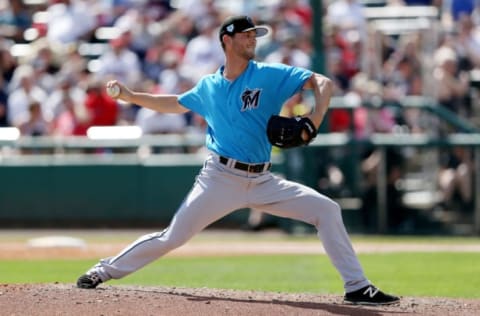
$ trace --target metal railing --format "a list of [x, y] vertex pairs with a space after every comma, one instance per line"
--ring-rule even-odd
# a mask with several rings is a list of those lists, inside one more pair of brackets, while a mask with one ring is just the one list
[[[378, 149], [384, 158], [387, 147], [442, 148], [460, 146], [473, 148], [474, 171], [480, 170], [480, 134], [475, 126], [466, 120], [435, 104], [430, 99], [411, 97], [406, 99], [398, 106], [409, 107], [415, 107], [432, 113], [462, 132], [441, 136], [430, 134], [374, 134], [365, 139], [356, 139], [353, 133], [326, 133], [318, 135], [310, 147], [343, 148], [350, 146], [368, 145]], [[0, 139], [0, 165], [4, 165], [11, 161], [18, 160], [19, 154], [11, 154], [12, 150], [20, 153], [25, 150], [49, 150], [51, 156], [67, 156], [72, 153], [86, 155], [97, 154], [97, 149], [107, 149], [108, 154], [117, 155], [128, 154], [132, 156], [140, 155], [138, 149], [143, 146], [147, 146], [160, 149], [176, 148], [186, 153], [191, 148], [198, 149], [204, 147], [204, 135], [198, 134], [170, 134], [166, 135], [145, 135], [131, 139], [93, 139], [86, 137], [28, 137], [22, 136], [15, 139]], [[377, 231], [383, 233], [387, 231], [386, 160], [381, 158], [377, 180], [378, 206]], [[473, 229], [476, 235], [480, 234], [480, 172], [474, 172], [474, 208]], [[353, 111], [354, 107], [342, 103], [342, 99], [335, 98], [332, 102], [331, 109], [340, 108], [349, 109]], [[29, 155], [28, 161], [33, 161], [38, 158], [34, 155]], [[45, 161], [45, 155], [39, 155], [38, 160]], [[351, 159], [359, 159], [354, 154]], [[361, 162], [356, 160], [357, 165]]]

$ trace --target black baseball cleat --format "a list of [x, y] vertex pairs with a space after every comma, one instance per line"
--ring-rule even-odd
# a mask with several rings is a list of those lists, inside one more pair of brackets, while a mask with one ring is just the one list
[[398, 297], [384, 293], [374, 286], [369, 284], [368, 286], [352, 292], [346, 293], [344, 297], [344, 301], [354, 304], [365, 305], [386, 305], [398, 303], [400, 301], [399, 297]]
[[91, 272], [93, 273], [88, 273], [83, 275], [78, 278], [77, 282], [77, 286], [78, 288], [89, 289], [93, 289], [97, 287], [102, 281], [100, 277], [96, 272]]

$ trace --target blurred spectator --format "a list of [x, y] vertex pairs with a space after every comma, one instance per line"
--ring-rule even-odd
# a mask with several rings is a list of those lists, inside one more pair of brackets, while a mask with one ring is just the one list
[[45, 38], [39, 38], [30, 44], [31, 52], [31, 56], [27, 57], [28, 62], [38, 69], [52, 75], [56, 74], [60, 69], [60, 64], [56, 57], [54, 52], [48, 42]]
[[104, 26], [111, 26], [115, 23], [118, 18], [122, 16], [131, 8], [135, 5], [135, 0], [116, 0], [100, 1], [90, 0], [89, 6], [96, 6], [97, 18], [98, 24]]
[[18, 127], [22, 136], [46, 136], [50, 134], [50, 125], [44, 117], [42, 111], [41, 104], [35, 101], [33, 101], [29, 104], [28, 109], [29, 115], [24, 118], [25, 120], [19, 123]]
[[359, 139], [368, 139], [372, 135], [376, 133], [394, 133], [399, 124], [396, 120], [394, 111], [389, 107], [374, 103], [367, 107], [363, 106], [358, 108], [354, 111], [354, 123], [356, 135]]
[[141, 128], [144, 134], [158, 134], [181, 133], [185, 133], [187, 129], [186, 121], [185, 116], [181, 114], [161, 113], [153, 111], [148, 109], [142, 108], [137, 113], [135, 124]]
[[284, 20], [278, 17], [276, 17], [269, 21], [269, 25], [271, 29], [270, 35], [257, 39], [256, 58], [259, 60], [264, 60], [266, 56], [274, 52], [280, 48], [282, 44], [282, 38], [284, 32], [289, 32], [287, 31], [291, 30], [283, 25]]
[[62, 110], [54, 119], [52, 123], [52, 134], [58, 136], [85, 136], [88, 128], [89, 117], [84, 104], [78, 103], [71, 99], [68, 94], [64, 94], [62, 101]]
[[129, 47], [131, 40], [131, 31], [123, 31], [123, 33], [110, 41], [110, 49], [103, 53], [99, 58], [99, 67], [97, 71], [98, 76], [103, 79], [114, 78], [129, 85], [134, 86], [138, 85], [141, 78], [142, 77], [140, 61], [138, 57]]
[[272, 63], [282, 63], [299, 67], [310, 68], [311, 64], [310, 56], [298, 47], [298, 37], [292, 32], [287, 29], [280, 31], [277, 35], [281, 44], [279, 48], [269, 54], [265, 58], [265, 62]]
[[177, 6], [178, 10], [177, 13], [188, 16], [195, 24], [199, 22], [206, 17], [213, 16], [217, 11], [215, 4], [215, 0], [177, 0]]
[[308, 36], [311, 34], [312, 16], [311, 8], [302, 0], [281, 0], [274, 10], [272, 18], [278, 18], [282, 20], [282, 28], [286, 28], [298, 35], [303, 34]]
[[459, 70], [464, 71], [468, 71], [475, 68], [480, 69], [480, 26], [475, 26], [471, 15], [460, 15], [458, 22], [458, 35], [456, 36], [455, 47], [457, 53], [459, 58]]
[[441, 205], [444, 210], [459, 210], [463, 212], [470, 212], [473, 208], [473, 184], [474, 178], [473, 173], [475, 173], [471, 150], [464, 147], [455, 147], [452, 149], [443, 151], [441, 156], [440, 169], [438, 176], [438, 183], [441, 195]]
[[0, 77], [0, 127], [5, 127], [9, 126], [9, 124], [7, 118], [7, 99], [8, 97], [6, 89], [4, 82], [4, 78]]
[[364, 52], [366, 56], [377, 56], [377, 58], [365, 58], [362, 63], [362, 67], [363, 71], [367, 74], [369, 78], [381, 81], [384, 76], [383, 71], [384, 64], [387, 60], [391, 59], [392, 54], [396, 53], [397, 47], [397, 42], [394, 37], [377, 30], [371, 28], [369, 31], [367, 40], [365, 46]]
[[350, 78], [346, 74], [344, 70], [344, 65], [340, 55], [339, 56], [338, 51], [332, 50], [328, 50], [328, 57], [327, 55], [328, 62], [326, 65], [328, 75], [331, 79], [334, 85], [333, 96], [343, 96], [348, 89], [350, 85]]
[[384, 161], [383, 161], [379, 150], [373, 150], [367, 151], [363, 157], [361, 168], [364, 181], [363, 185], [362, 204], [361, 210], [363, 214], [364, 224], [367, 229], [377, 226], [374, 221], [377, 216], [378, 208], [378, 199], [377, 180], [380, 163], [386, 163], [386, 181], [387, 182], [386, 193], [387, 228], [389, 232], [398, 233], [411, 232], [412, 227], [413, 210], [406, 206], [403, 202], [403, 192], [399, 187], [398, 182], [405, 173], [406, 158], [400, 149], [392, 147], [386, 147]]
[[154, 19], [152, 20], [158, 21], [162, 20], [168, 17], [174, 10], [172, 6], [171, 5], [171, 0], [146, 0], [145, 7], [145, 11]]
[[175, 12], [177, 13], [171, 15], [165, 22], [167, 25], [166, 29], [168, 29], [173, 36], [175, 38], [183, 42], [184, 47], [193, 37], [198, 35], [197, 25], [195, 20], [190, 16], [186, 13], [179, 11]]
[[131, 10], [138, 11], [143, 15], [147, 15], [146, 19], [153, 21], [159, 21], [169, 16], [173, 9], [170, 4], [171, 0], [112, 0], [104, 1], [86, 0], [91, 2], [89, 6], [96, 6], [97, 18], [100, 25], [112, 26], [117, 24], [119, 20], [131, 13]]
[[8, 1], [3, 1], [3, 4], [9, 5], [5, 8], [0, 8], [0, 36], [8, 38], [20, 43], [25, 42], [24, 36], [24, 32], [32, 25], [32, 21], [31, 12], [28, 11], [28, 9], [23, 0], [12, 0]]
[[85, 89], [87, 86], [89, 76], [90, 78], [90, 73], [88, 70], [88, 60], [83, 57], [79, 53], [76, 49], [70, 49], [65, 52], [60, 58], [62, 62], [59, 69], [58, 74], [68, 75], [75, 84], [80, 88]]
[[388, 100], [393, 101], [400, 101], [406, 96], [416, 95], [417, 96], [422, 95], [422, 75], [420, 65], [414, 57], [404, 55], [399, 57], [398, 61], [390, 59], [386, 61], [385, 69], [384, 76], [385, 93], [384, 97]]
[[400, 3], [398, 4], [403, 4], [409, 6], [433, 6], [440, 7], [442, 2], [442, 0], [397, 0], [396, 2]]
[[[419, 68], [415, 66], [415, 61], [408, 57], [403, 57], [397, 64], [390, 78], [388, 78], [385, 84], [384, 95], [386, 101], [401, 102], [404, 97], [409, 96], [422, 96], [422, 76]], [[403, 115], [406, 121], [406, 125], [411, 133], [418, 133], [423, 131], [423, 124], [421, 121], [422, 115], [421, 117], [422, 110], [415, 108], [405, 108], [407, 109], [402, 109]]]
[[152, 12], [148, 12], [146, 7], [143, 9], [136, 7], [130, 9], [117, 19], [114, 25], [116, 27], [123, 32], [130, 32], [129, 48], [136, 53], [140, 61], [143, 60], [148, 49], [154, 43], [154, 33], [148, 28], [154, 21], [152, 14]]
[[384, 105], [382, 101], [383, 97], [383, 90], [381, 84], [376, 81], [368, 79], [368, 76], [364, 73], [358, 73], [352, 78], [350, 90], [344, 94], [344, 100], [351, 110], [345, 109], [331, 109], [329, 118], [330, 130], [334, 132], [353, 132], [358, 139], [368, 139], [373, 133], [393, 133], [398, 123], [394, 109]]
[[55, 44], [70, 44], [80, 40], [90, 40], [97, 25], [97, 21], [96, 18], [84, 0], [75, 1], [73, 0], [54, 0], [47, 10], [48, 16], [47, 33], [47, 37], [50, 43]]
[[[423, 67], [420, 45], [420, 37], [416, 34], [410, 34], [405, 36], [401, 36], [397, 42], [397, 46], [395, 51], [389, 55], [383, 66], [382, 80], [384, 85], [383, 99], [387, 102], [393, 102], [400, 106], [403, 99], [408, 96], [421, 96], [425, 95], [424, 88], [424, 80]], [[423, 112], [420, 108], [403, 108], [401, 111], [409, 132], [414, 133], [423, 132], [425, 127]]]
[[56, 118], [65, 111], [65, 99], [71, 99], [76, 104], [83, 104], [86, 98], [86, 94], [84, 90], [76, 84], [72, 75], [66, 74], [59, 74], [57, 77], [56, 86], [55, 90], [50, 94], [46, 102], [46, 107], [48, 107], [48, 113], [51, 113], [51, 116], [47, 119], [52, 120]]
[[99, 81], [92, 81], [86, 91], [85, 107], [89, 115], [88, 127], [93, 126], [113, 126], [117, 124], [118, 114], [118, 106], [116, 101], [107, 95], [103, 84]]
[[467, 118], [471, 110], [464, 101], [467, 96], [469, 89], [469, 78], [467, 73], [464, 72], [457, 74], [458, 66], [457, 56], [454, 50], [446, 46], [441, 46], [435, 53], [434, 59], [435, 63], [435, 68], [433, 74], [433, 78], [435, 81], [436, 92], [435, 96], [439, 104], [460, 115], [461, 115]]
[[0, 39], [0, 67], [1, 75], [6, 84], [8, 85], [12, 78], [15, 70], [18, 64], [16, 59], [12, 56], [10, 49], [10, 45], [5, 40], [1, 41]]
[[328, 50], [328, 56], [335, 65], [327, 65], [329, 68], [341, 91], [348, 89], [349, 83], [352, 77], [361, 70], [360, 60], [360, 56], [358, 51], [359, 47], [357, 44], [359, 39], [346, 40], [337, 26], [332, 26], [327, 34], [326, 42]]
[[54, 59], [53, 53], [47, 42], [43, 38], [37, 40], [30, 45], [31, 49], [31, 56], [27, 56], [25, 63], [29, 63], [32, 66], [35, 73], [34, 77], [37, 85], [43, 89], [49, 95], [55, 88], [56, 83], [57, 79], [55, 77], [60, 68]]
[[303, 26], [303, 30], [308, 33], [311, 32], [312, 24], [312, 10], [310, 4], [308, 0], [283, 0], [287, 7], [287, 13], [286, 15], [287, 19], [291, 16], [297, 16]]
[[217, 70], [219, 66], [223, 64], [224, 60], [223, 51], [220, 44], [217, 31], [218, 25], [214, 17], [205, 17], [197, 26], [200, 32], [201, 33], [189, 41], [186, 46], [185, 54], [181, 68], [182, 75], [189, 77], [193, 81], [198, 81], [203, 76], [207, 74], [212, 73]]
[[1, 70], [0, 79], [0, 127], [10, 126], [10, 123], [8, 119], [8, 105], [8, 93], [9, 95], [8, 86], [10, 81], [13, 75], [15, 69], [17, 65], [16, 61], [11, 54], [6, 40], [0, 40], [0, 72]]
[[358, 39], [363, 42], [366, 38], [367, 30], [367, 24], [362, 5], [358, 0], [339, 0], [337, 1], [332, 1], [327, 7], [326, 17], [328, 25], [330, 25], [339, 29], [343, 38], [348, 41]]
[[[161, 74], [164, 70], [175, 69], [178, 73], [185, 51], [186, 44], [181, 40], [176, 37], [172, 30], [166, 27], [157, 35], [157, 36], [154, 42], [147, 51], [143, 64], [143, 71], [146, 77], [156, 81], [161, 80]], [[163, 82], [159, 82], [162, 86]]]
[[52, 117], [45, 106], [45, 102], [47, 98], [47, 93], [40, 87], [36, 83], [34, 68], [29, 65], [25, 64], [18, 67], [15, 72], [9, 87], [9, 96], [7, 102], [8, 109], [7, 110], [9, 124], [13, 126], [17, 126], [22, 122], [24, 122], [29, 115], [29, 106], [32, 101], [36, 101], [42, 105], [42, 112], [47, 117]]
[[[135, 120], [135, 125], [139, 126], [142, 130], [144, 134], [157, 134], [180, 133], [185, 133], [187, 130], [187, 120], [185, 114], [165, 113], [161, 113], [144, 108], [141, 108], [137, 113]], [[164, 91], [158, 87], [152, 86], [149, 90], [160, 93]]]
[[459, 21], [462, 17], [466, 16], [470, 16], [473, 12], [475, 8], [475, 6], [479, 6], [478, 1], [474, 0], [444, 0], [445, 5], [447, 6], [451, 13], [452, 19], [455, 21]]
[[158, 81], [161, 88], [165, 93], [177, 94], [179, 92], [182, 79], [183, 80], [188, 80], [182, 76], [181, 76], [179, 68], [180, 64], [180, 61], [175, 53], [171, 52], [167, 52], [167, 53], [163, 55], [162, 62], [164, 69], [160, 73], [158, 77]]

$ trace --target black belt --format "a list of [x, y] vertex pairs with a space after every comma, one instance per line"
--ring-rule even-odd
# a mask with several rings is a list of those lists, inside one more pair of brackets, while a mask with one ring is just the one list
[[[233, 168], [238, 169], [243, 171], [247, 171], [253, 173], [259, 173], [270, 170], [271, 166], [270, 162], [266, 163], [256, 164], [248, 164], [236, 161], [235, 161], [233, 165]], [[228, 163], [230, 159], [222, 156], [219, 156], [219, 162], [223, 164], [228, 166]]]

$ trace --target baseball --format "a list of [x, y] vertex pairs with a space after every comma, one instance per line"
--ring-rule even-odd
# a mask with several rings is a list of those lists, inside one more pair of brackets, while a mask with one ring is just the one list
[[120, 87], [118, 85], [114, 84], [115, 85], [109, 86], [106, 89], [107, 94], [111, 97], [114, 98], [118, 97], [120, 93]]

